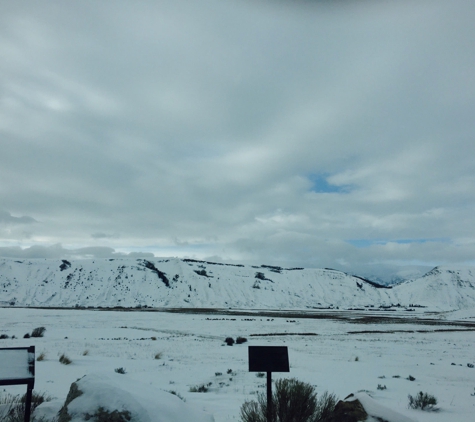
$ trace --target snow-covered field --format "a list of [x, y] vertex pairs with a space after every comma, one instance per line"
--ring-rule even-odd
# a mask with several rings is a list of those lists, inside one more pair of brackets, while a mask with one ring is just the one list
[[[390, 315], [393, 321], [364, 323], [349, 319], [320, 319], [218, 314], [205, 314], [150, 312], [0, 308], [0, 333], [18, 337], [0, 340], [0, 347], [36, 345], [36, 354], [45, 353], [45, 360], [36, 363], [36, 390], [46, 392], [64, 402], [71, 383], [86, 374], [112, 374], [125, 384], [140, 381], [145, 391], [173, 390], [193, 405], [213, 415], [216, 422], [239, 420], [239, 409], [244, 400], [254, 398], [257, 391], [265, 390], [265, 379], [248, 372], [248, 345], [286, 345], [289, 351], [290, 373], [276, 373], [273, 377], [295, 377], [316, 386], [318, 392], [331, 391], [340, 398], [364, 390], [380, 403], [417, 421], [442, 421], [473, 422], [475, 412], [475, 369], [466, 364], [475, 364], [475, 332], [466, 327], [451, 324], [451, 317], [463, 318], [465, 322], [475, 322], [472, 313], [429, 316], [438, 320], [438, 325], [428, 325], [401, 313], [405, 320], [395, 318], [397, 314]], [[414, 395], [420, 391], [427, 392], [438, 398], [440, 412], [425, 412], [407, 409], [408, 394]], [[230, 347], [222, 344], [227, 336], [248, 338], [247, 343]], [[23, 339], [23, 335], [40, 326], [46, 327], [45, 337]], [[210, 384], [207, 393], [190, 392], [191, 387]], [[58, 362], [60, 354], [65, 354], [73, 361], [69, 366]], [[23, 392], [24, 387], [1, 387], [12, 393]], [[120, 375], [115, 373], [115, 368], [124, 368], [127, 373]], [[276, 334], [282, 335], [256, 336], [251, 334]], [[296, 335], [299, 333], [313, 333], [318, 335]], [[377, 385], [386, 386], [385, 390], [379, 390]], [[407, 380], [410, 374], [415, 380]]]

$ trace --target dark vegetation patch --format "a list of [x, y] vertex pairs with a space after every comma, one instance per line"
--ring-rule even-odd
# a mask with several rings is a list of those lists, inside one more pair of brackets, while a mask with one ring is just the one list
[[383, 285], [360, 276], [355, 275], [347, 274], [363, 281], [371, 285], [376, 288], [387, 289], [392, 289], [392, 286], [389, 286]]
[[32, 330], [31, 337], [37, 337], [35, 338], [42, 337], [43, 337], [46, 330], [46, 328], [44, 327], [38, 327]]
[[262, 265], [261, 264], [261, 268], [266, 268], [273, 272], [280, 273], [282, 272], [283, 268], [278, 266]]
[[348, 331], [347, 334], [383, 334], [406, 333], [425, 333], [446, 332], [456, 332], [475, 331], [475, 328], [461, 329], [455, 329], [457, 328], [451, 329], [448, 328], [446, 329], [421, 330], [372, 330], [352, 331]]
[[240, 264], [229, 264], [206, 261], [191, 259], [182, 259], [183, 262], [192, 263], [199, 263], [213, 265], [225, 266], [240, 267], [244, 267], [244, 265]]
[[236, 318], [211, 318], [207, 317], [206, 320], [213, 321], [219, 320], [220, 321], [236, 321]]
[[315, 333], [307, 332], [309, 333], [272, 333], [254, 334], [250, 334], [250, 336], [256, 337], [275, 336], [316, 336], [319, 334]]
[[150, 311], [175, 313], [196, 314], [209, 315], [265, 317], [280, 318], [313, 319], [341, 320], [357, 324], [414, 324], [434, 326], [450, 326], [475, 328], [475, 321], [446, 321], [433, 318], [415, 317], [409, 317], [397, 315], [366, 314], [358, 313], [346, 310], [338, 310], [334, 308], [328, 308], [316, 310], [300, 311], [282, 311], [264, 310], [254, 311], [238, 310], [218, 308], [162, 308], [158, 310], [153, 309]]
[[71, 263], [70, 262], [66, 260], [62, 260], [62, 263], [59, 268], [60, 268], [61, 271], [63, 271], [71, 267]]
[[146, 268], [157, 274], [157, 275], [162, 282], [167, 286], [165, 287], [170, 287], [170, 284], [166, 274], [157, 269], [153, 263], [149, 261], [145, 260], [143, 260], [143, 264], [145, 267]]
[[198, 275], [210, 278], [212, 278], [212, 276], [208, 275], [205, 269], [200, 269], [202, 270], [194, 270], [194, 272]]
[[270, 281], [268, 282], [274, 283], [274, 281], [265, 277], [265, 274], [262, 272], [256, 272], [255, 274], [255, 278], [259, 280], [266, 281]]

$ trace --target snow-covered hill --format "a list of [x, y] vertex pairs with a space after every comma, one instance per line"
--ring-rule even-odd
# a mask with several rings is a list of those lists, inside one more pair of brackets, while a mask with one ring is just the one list
[[0, 304], [20, 306], [65, 307], [178, 307], [300, 309], [337, 308], [344, 309], [385, 308], [397, 306], [401, 308], [424, 306], [429, 310], [450, 310], [475, 308], [475, 271], [468, 269], [456, 271], [448, 268], [435, 268], [421, 278], [405, 282], [392, 288], [387, 288], [371, 281], [334, 270], [322, 269], [283, 268], [272, 266], [250, 266], [216, 263], [183, 259], [125, 259], [51, 260], [43, 259], [18, 261], [7, 259], [0, 260]]

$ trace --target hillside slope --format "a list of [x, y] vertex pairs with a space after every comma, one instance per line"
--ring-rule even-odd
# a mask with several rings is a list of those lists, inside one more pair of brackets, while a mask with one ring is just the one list
[[419, 279], [406, 282], [392, 288], [385, 288], [370, 281], [334, 270], [324, 269], [285, 269], [278, 267], [233, 265], [182, 259], [125, 259], [53, 260], [42, 259], [17, 261], [6, 259], [0, 260], [0, 304], [22, 306], [63, 307], [116, 307], [186, 307], [296, 309], [338, 308], [342, 309], [361, 308], [387, 308], [393, 306], [405, 307], [417, 305], [425, 306], [432, 310], [455, 310], [475, 307], [475, 272], [470, 270], [456, 271], [446, 268], [436, 268]]

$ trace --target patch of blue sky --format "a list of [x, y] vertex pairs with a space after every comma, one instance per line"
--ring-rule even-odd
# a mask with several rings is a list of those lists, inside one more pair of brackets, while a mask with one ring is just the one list
[[438, 243], [449, 243], [452, 241], [448, 238], [418, 238], [414, 239], [347, 239], [346, 242], [358, 248], [362, 248], [369, 247], [375, 245], [384, 245], [388, 243], [407, 244], [422, 244], [431, 242]]
[[343, 194], [351, 192], [353, 190], [353, 186], [349, 185], [333, 185], [328, 182], [328, 177], [331, 175], [327, 173], [313, 173], [307, 176], [307, 177], [312, 183], [311, 191], [318, 193], [339, 193]]

